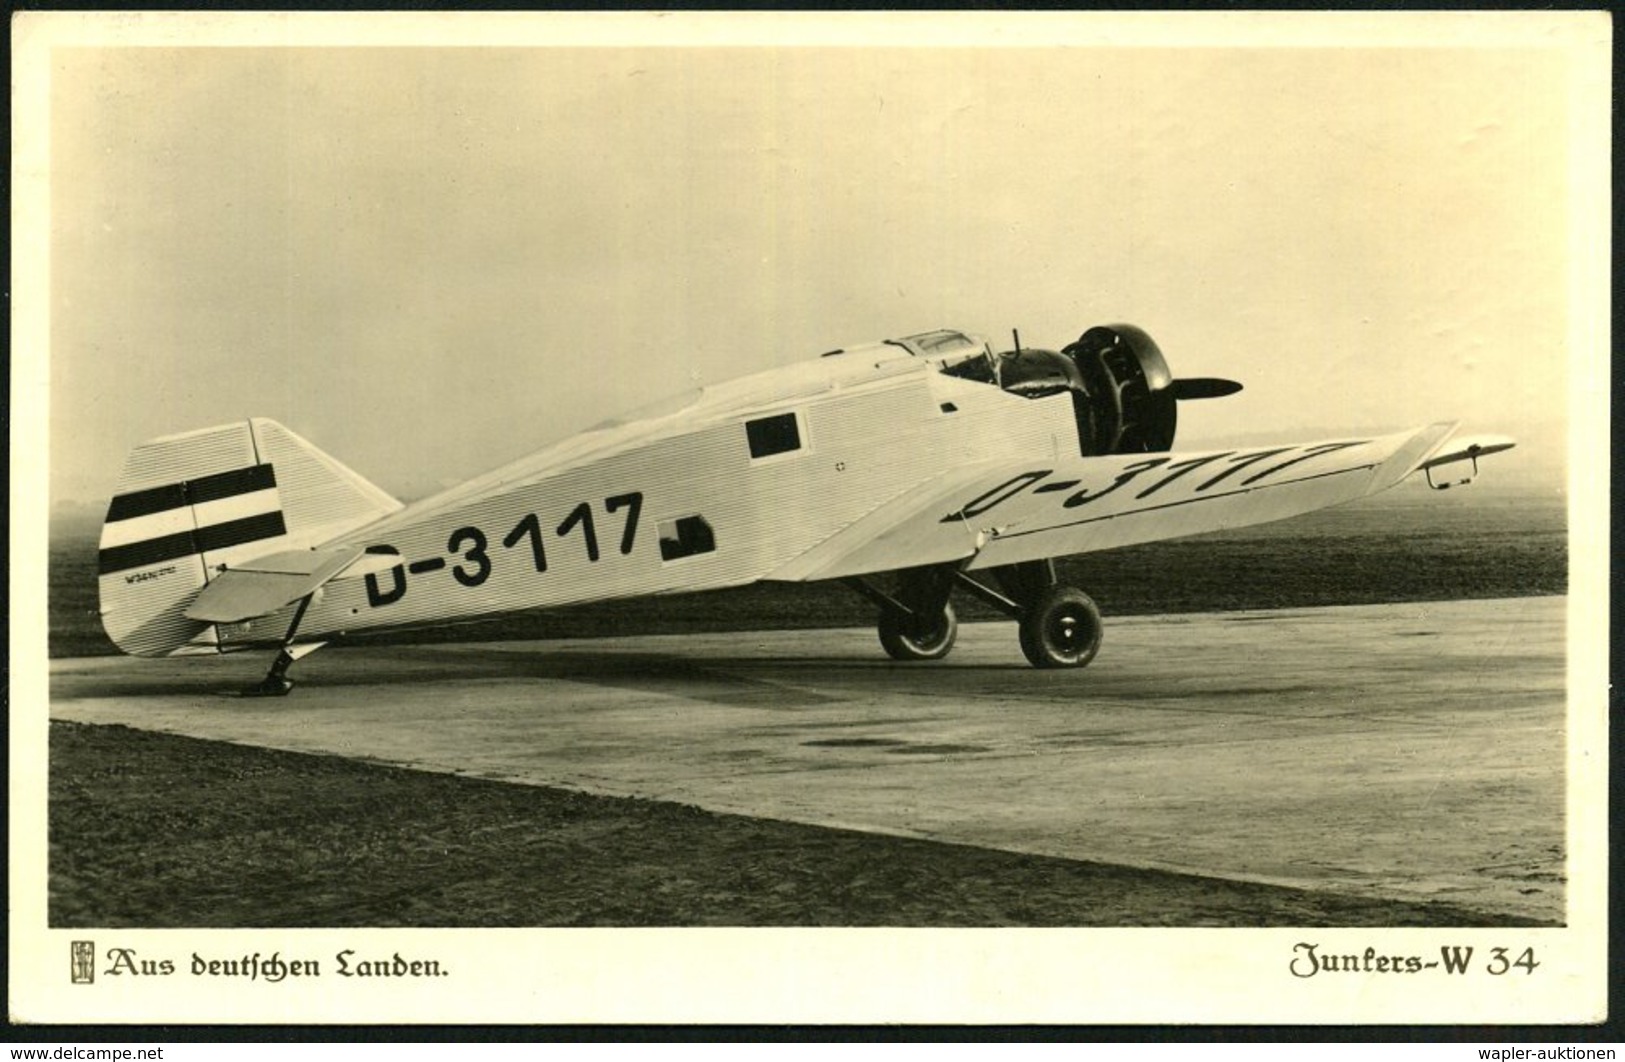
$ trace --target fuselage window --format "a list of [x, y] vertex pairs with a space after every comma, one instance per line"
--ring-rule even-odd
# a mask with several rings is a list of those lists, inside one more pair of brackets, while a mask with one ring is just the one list
[[712, 528], [702, 516], [694, 515], [658, 522], [658, 533], [660, 549], [663, 562], [715, 551], [715, 541]]
[[796, 414], [791, 412], [746, 422], [747, 438], [752, 459], [759, 459], [797, 450], [801, 448], [800, 432]]

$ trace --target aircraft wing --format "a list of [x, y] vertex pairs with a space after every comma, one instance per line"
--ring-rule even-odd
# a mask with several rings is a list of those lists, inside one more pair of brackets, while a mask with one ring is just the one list
[[1118, 547], [1272, 521], [1346, 502], [1391, 487], [1414, 471], [1466, 461], [1511, 445], [1510, 439], [1474, 439], [1457, 448], [1446, 445], [1456, 425], [1443, 423], [1387, 436], [1205, 452], [1118, 455], [979, 464], [942, 475], [890, 501], [769, 576], [781, 580], [819, 580], [953, 562], [975, 569]]

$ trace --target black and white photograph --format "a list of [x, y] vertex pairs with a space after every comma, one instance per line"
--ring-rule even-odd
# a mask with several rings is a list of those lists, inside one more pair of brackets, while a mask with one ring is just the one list
[[1610, 21], [1605, 12], [623, 14], [26, 14], [13, 19], [11, 1017], [17, 1022], [1588, 1023], [1606, 1018]]

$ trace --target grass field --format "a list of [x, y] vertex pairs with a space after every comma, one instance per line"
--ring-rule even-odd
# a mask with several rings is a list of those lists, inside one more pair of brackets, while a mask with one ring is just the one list
[[882, 836], [716, 813], [669, 803], [602, 797], [363, 764], [344, 759], [256, 749], [114, 727], [57, 723], [52, 726], [50, 923], [57, 927], [642, 926], [1462, 926], [1522, 924], [1448, 905], [1389, 902]]
[[[1511, 924], [1509, 919], [1448, 906], [1384, 902], [715, 814], [691, 807], [465, 779], [108, 727], [54, 723], [50, 740], [50, 921], [54, 926], [521, 926], [761, 925], [1012, 926], [1451, 926]], [[1560, 594], [1567, 592], [1565, 514], [1555, 500], [1396, 496], [1273, 525], [1064, 561], [1062, 577], [1087, 587], [1107, 615]], [[533, 613], [407, 635], [357, 637], [356, 642], [522, 639], [857, 625], [874, 622], [871, 607], [840, 586], [758, 586], [742, 590]], [[96, 616], [94, 526], [57, 527], [50, 562], [49, 643], [53, 657], [111, 653]], [[966, 619], [988, 615], [965, 601]]]

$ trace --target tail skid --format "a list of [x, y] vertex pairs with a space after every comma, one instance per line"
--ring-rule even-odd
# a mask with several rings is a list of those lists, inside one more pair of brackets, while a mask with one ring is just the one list
[[119, 649], [134, 655], [157, 656], [219, 651], [214, 624], [184, 615], [189, 605], [221, 572], [267, 554], [312, 548], [399, 510], [401, 503], [282, 425], [267, 419], [254, 419], [151, 440], [136, 447], [128, 457], [102, 529], [99, 553], [100, 608], [104, 629]]

